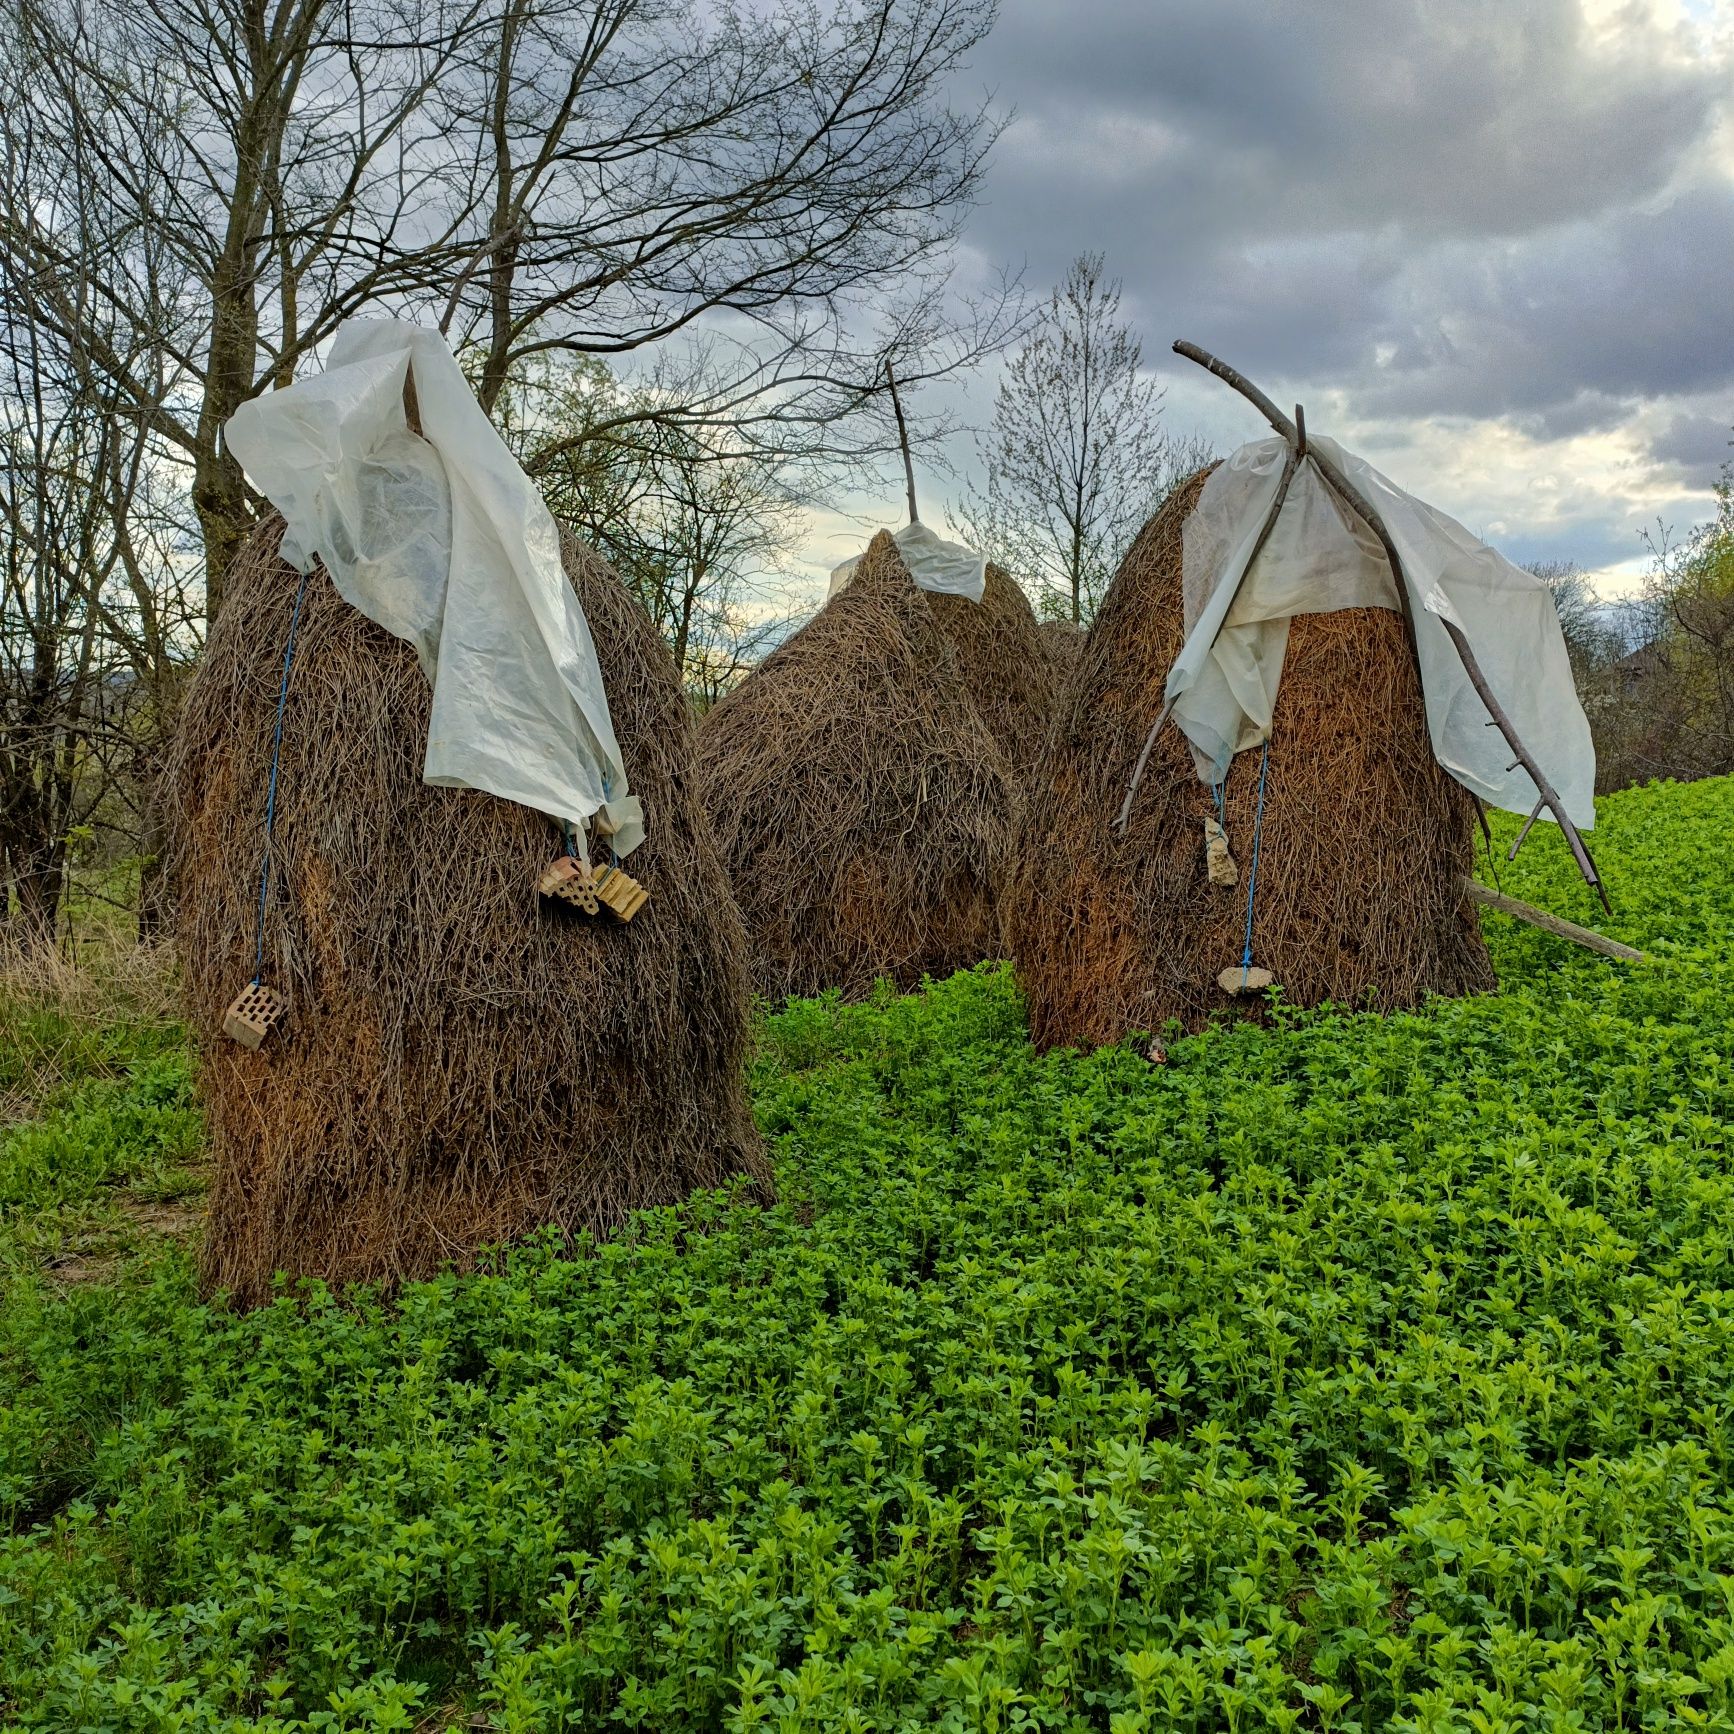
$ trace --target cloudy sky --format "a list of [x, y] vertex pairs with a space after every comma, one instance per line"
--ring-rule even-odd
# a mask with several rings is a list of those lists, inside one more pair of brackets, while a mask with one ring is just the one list
[[[1005, 0], [1002, 18], [972, 72], [1015, 117], [999, 145], [960, 265], [965, 276], [1010, 263], [1044, 291], [1082, 249], [1104, 251], [1177, 426], [1207, 433], [1225, 450], [1263, 432], [1247, 405], [1167, 350], [1178, 335], [1204, 344], [1385, 470], [1518, 559], [1575, 558], [1615, 594], [1642, 570], [1639, 530], [1658, 519], [1682, 528], [1704, 517], [1734, 422], [1734, 0], [1086, 0]], [[848, 553], [841, 523], [816, 522], [800, 563], [810, 572]], [[971, 384], [965, 413], [982, 422], [991, 414], [993, 378]]]

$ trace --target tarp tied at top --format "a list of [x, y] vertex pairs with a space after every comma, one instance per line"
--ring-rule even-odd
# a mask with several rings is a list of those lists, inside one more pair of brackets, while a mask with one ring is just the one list
[[[1255, 561], [1252, 554], [1277, 496], [1289, 447], [1279, 436], [1245, 445], [1210, 475], [1184, 533], [1183, 583], [1187, 637], [1168, 677], [1166, 695], [1204, 781], [1219, 783], [1234, 753], [1264, 741], [1269, 734], [1292, 616], [1370, 606], [1400, 609], [1395, 577], [1378, 539], [1309, 461], [1298, 464], [1278, 518]], [[1397, 549], [1407, 589], [1433, 751], [1444, 770], [1494, 806], [1528, 815], [1539, 794], [1495, 727], [1445, 629], [1448, 620], [1464, 633], [1493, 694], [1578, 828], [1593, 826], [1594, 751], [1552, 599], [1543, 584], [1482, 543], [1454, 520], [1406, 493], [1333, 441], [1311, 439], [1376, 510]]]
[[[477, 788], [575, 825], [603, 810], [615, 851], [624, 856], [643, 839], [642, 811], [628, 784], [588, 623], [562, 567], [557, 528], [545, 504], [480, 407], [444, 340], [435, 332], [390, 320], [352, 322], [337, 334], [325, 372], [245, 404], [226, 425], [227, 446], [287, 522], [281, 553], [306, 572], [317, 555], [344, 600], [414, 647], [433, 692], [423, 779], [433, 786]], [[403, 390], [412, 365], [421, 436], [407, 426]]]
[[[986, 556], [944, 539], [921, 522], [913, 522], [892, 534], [915, 585], [932, 593], [962, 596], [979, 605], [984, 595], [986, 572]], [[859, 555], [834, 567], [827, 590], [827, 601], [847, 585], [859, 564]]]

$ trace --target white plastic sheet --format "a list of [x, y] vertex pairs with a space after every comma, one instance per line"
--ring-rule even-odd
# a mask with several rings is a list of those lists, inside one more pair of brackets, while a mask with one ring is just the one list
[[[337, 334], [324, 372], [245, 404], [226, 425], [227, 446], [287, 521], [282, 553], [305, 572], [317, 555], [345, 600], [414, 647], [433, 692], [423, 778], [431, 785], [481, 789], [577, 826], [602, 810], [615, 852], [625, 856], [643, 837], [642, 810], [629, 789], [591, 633], [562, 565], [557, 527], [538, 493], [484, 414], [444, 340], [435, 332], [392, 320], [352, 321]], [[409, 430], [404, 409], [404, 382], [413, 365], [421, 437]]]
[[[912, 522], [892, 535], [917, 586], [932, 593], [958, 595], [980, 604], [985, 588], [986, 556], [943, 538], [921, 522]], [[832, 572], [827, 593], [827, 602], [849, 583], [859, 563], [859, 555], [838, 565]]]
[[[1183, 581], [1187, 638], [1169, 675], [1166, 693], [1204, 781], [1219, 782], [1234, 754], [1268, 738], [1292, 615], [1359, 606], [1400, 607], [1394, 577], [1377, 537], [1336, 497], [1310, 462], [1298, 466], [1277, 523], [1249, 571], [1248, 561], [1277, 494], [1288, 448], [1274, 436], [1242, 448], [1212, 474], [1184, 531]], [[1449, 620], [1465, 634], [1490, 688], [1579, 829], [1593, 826], [1594, 751], [1552, 600], [1546, 589], [1447, 516], [1413, 497], [1329, 439], [1312, 438], [1380, 515], [1399, 555], [1410, 602], [1432, 747], [1443, 769], [1494, 806], [1528, 815], [1538, 792], [1491, 721], [1442, 623]]]

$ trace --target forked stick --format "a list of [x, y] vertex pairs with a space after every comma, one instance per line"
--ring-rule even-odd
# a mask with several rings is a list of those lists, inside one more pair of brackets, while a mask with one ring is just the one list
[[[1490, 690], [1466, 637], [1453, 622], [1439, 617], [1471, 683], [1519, 763], [1530, 776], [1543, 802], [1557, 821], [1585, 879], [1610, 913], [1611, 905], [1588, 850], [1555, 789], [1520, 740], [1509, 717]], [[1328, 483], [1378, 537], [1391, 568], [1406, 619], [1410, 616], [1401, 559], [1380, 514], [1330, 459], [1312, 444], [1306, 453]], [[1296, 427], [1265, 394], [1237, 371], [1199, 347], [1183, 340], [1174, 342], [1173, 350], [1219, 377], [1253, 403], [1294, 451], [1299, 441]]]

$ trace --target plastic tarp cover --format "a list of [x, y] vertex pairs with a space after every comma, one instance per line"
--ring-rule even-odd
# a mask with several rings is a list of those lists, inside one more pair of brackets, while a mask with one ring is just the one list
[[[913, 522], [892, 534], [916, 585], [932, 593], [958, 595], [980, 604], [985, 588], [986, 556], [943, 538], [921, 522]], [[834, 567], [828, 586], [827, 602], [848, 584], [859, 562], [859, 555]]]
[[[578, 827], [601, 811], [615, 853], [627, 855], [643, 837], [642, 808], [630, 792], [589, 626], [563, 568], [557, 527], [542, 498], [495, 431], [439, 333], [394, 320], [351, 321], [337, 334], [324, 372], [244, 404], [226, 426], [227, 447], [286, 521], [282, 555], [305, 572], [318, 557], [344, 599], [414, 648], [433, 693], [423, 778], [430, 785], [481, 789]], [[407, 424], [403, 390], [412, 365], [421, 436]]]
[[[1187, 636], [1167, 680], [1166, 695], [1204, 781], [1220, 783], [1234, 754], [1268, 737], [1293, 615], [1361, 606], [1400, 607], [1393, 574], [1378, 538], [1334, 493], [1312, 462], [1297, 466], [1279, 517], [1251, 569], [1247, 567], [1278, 492], [1289, 448], [1279, 436], [1245, 445], [1212, 473], [1184, 530], [1182, 582]], [[1311, 438], [1379, 513], [1399, 555], [1410, 604], [1432, 748], [1441, 767], [1491, 805], [1528, 815], [1539, 794], [1491, 720], [1444, 627], [1447, 620], [1464, 632], [1490, 688], [1579, 828], [1593, 826], [1594, 751], [1552, 599], [1545, 587], [1440, 512], [1408, 494], [1332, 440]]]

